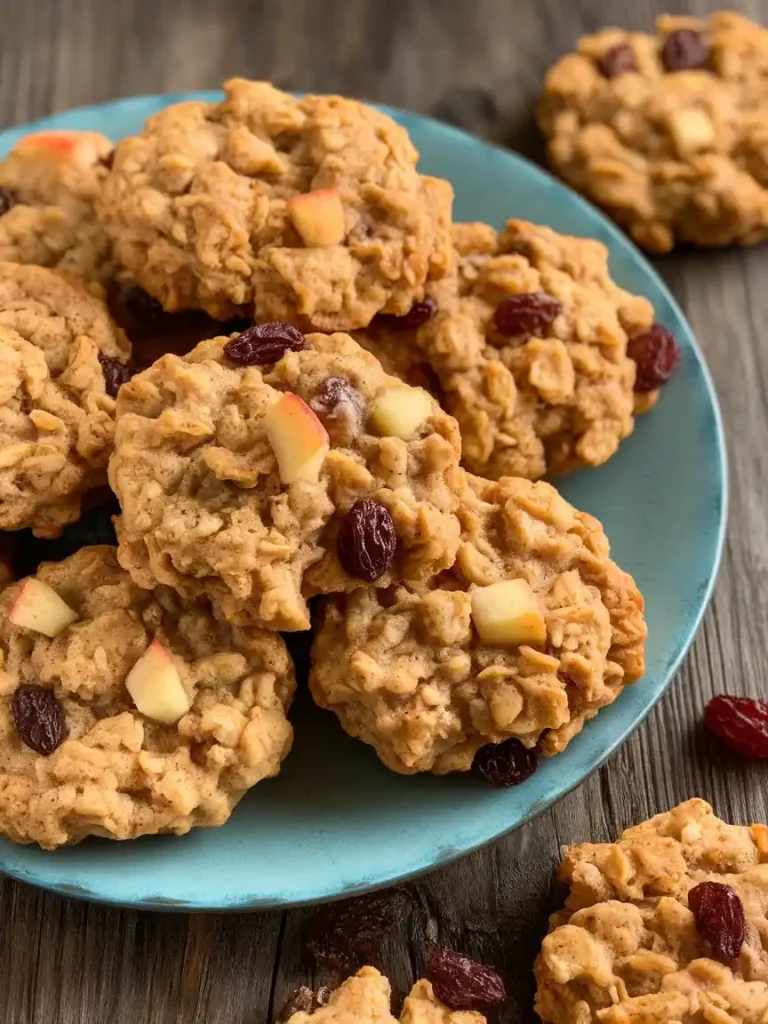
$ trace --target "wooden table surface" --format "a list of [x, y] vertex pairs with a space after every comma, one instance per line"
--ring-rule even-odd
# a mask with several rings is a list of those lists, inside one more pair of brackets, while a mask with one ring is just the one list
[[[139, 93], [213, 87], [230, 74], [272, 79], [284, 87], [356, 95], [442, 116], [541, 159], [531, 112], [544, 71], [580, 34], [610, 22], [644, 29], [667, 6], [697, 14], [717, 8], [718, 3], [699, 0], [674, 5], [664, 0], [367, 0], [0, 0], [0, 126], [24, 122], [53, 111]], [[441, 941], [499, 967], [512, 995], [498, 1022], [533, 1021], [531, 965], [555, 899], [551, 873], [563, 842], [614, 837], [619, 830], [695, 794], [710, 800], [721, 815], [735, 822], [768, 821], [767, 768], [728, 756], [701, 732], [705, 701], [716, 692], [765, 693], [768, 613], [768, 472], [765, 465], [768, 431], [768, 247], [750, 251], [688, 252], [656, 261], [659, 269], [682, 304], [706, 352], [720, 395], [729, 440], [731, 487], [730, 527], [720, 579], [703, 627], [673, 686], [644, 724], [602, 770], [535, 822], [504, 840], [410, 886], [414, 908], [410, 922], [390, 937], [377, 960], [401, 993], [420, 974], [426, 942]], [[313, 969], [301, 949], [309, 912], [190, 916], [114, 910], [64, 899], [2, 879], [0, 893], [0, 1021], [15, 1024], [266, 1024], [298, 984], [322, 985], [332, 978]], [[732, 0], [730, 5], [768, 22], [768, 0]]]

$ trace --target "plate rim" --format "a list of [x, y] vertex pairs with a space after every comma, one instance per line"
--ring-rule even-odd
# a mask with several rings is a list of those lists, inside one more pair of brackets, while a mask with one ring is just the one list
[[[553, 787], [545, 799], [530, 806], [511, 826], [501, 828], [480, 842], [442, 850], [427, 864], [383, 878], [374, 878], [336, 892], [319, 894], [311, 898], [257, 898], [229, 899], [225, 902], [165, 900], [157, 895], [127, 900], [54, 879], [41, 878], [37, 871], [8, 866], [0, 853], [0, 873], [14, 880], [71, 898], [113, 907], [165, 912], [220, 913], [293, 908], [331, 902], [412, 880], [455, 862], [502, 839], [533, 820], [584, 783], [608, 761], [644, 721], [670, 687], [699, 630], [714, 591], [724, 552], [729, 512], [729, 464], [722, 412], [711, 371], [691, 324], [663, 277], [628, 236], [596, 206], [561, 182], [551, 172], [520, 153], [418, 112], [386, 104], [364, 101], [391, 116], [423, 122], [427, 129], [460, 144], [492, 149], [544, 179], [579, 207], [582, 215], [600, 227], [610, 252], [622, 250], [648, 276], [684, 327], [686, 339], [700, 371], [714, 422], [717, 462], [712, 468], [718, 484], [717, 529], [706, 587], [702, 588], [699, 606], [680, 650], [665, 669], [664, 681], [628, 723], [623, 723], [585, 770], [574, 779]], [[98, 116], [108, 107], [142, 108], [152, 103], [158, 110], [173, 103], [194, 100], [212, 101], [222, 97], [221, 89], [139, 94], [57, 111], [25, 123], [0, 129], [0, 146], [3, 151], [19, 137], [40, 129], [55, 128], [62, 118]]]

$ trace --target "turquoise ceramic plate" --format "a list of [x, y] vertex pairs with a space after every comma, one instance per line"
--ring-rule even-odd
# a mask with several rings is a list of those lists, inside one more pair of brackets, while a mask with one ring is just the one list
[[[726, 514], [726, 470], [721, 423], [711, 380], [688, 325], [662, 282], [631, 244], [594, 209], [528, 162], [436, 122], [400, 111], [390, 111], [411, 133], [426, 172], [450, 178], [456, 192], [456, 220], [481, 219], [499, 226], [511, 215], [550, 225], [560, 232], [597, 237], [609, 246], [613, 275], [622, 286], [648, 297], [684, 347], [683, 363], [653, 414], [641, 420], [635, 433], [607, 466], [563, 479], [560, 487], [571, 502], [603, 519], [617, 561], [634, 574], [647, 600], [649, 635], [646, 677], [597, 717], [560, 757], [545, 762], [533, 778], [518, 788], [493, 790], [466, 776], [401, 778], [382, 767], [370, 750], [345, 736], [331, 714], [319, 712], [300, 700], [295, 712], [296, 744], [278, 779], [260, 784], [222, 828], [120, 844], [96, 839], [52, 854], [0, 842], [0, 865], [11, 876], [64, 893], [121, 905], [189, 909], [237, 909], [286, 906], [327, 899], [391, 883], [448, 862], [528, 821], [592, 773], [638, 724], [665, 689], [691, 641], [709, 597], [720, 554]], [[42, 127], [93, 129], [116, 139], [140, 130], [148, 115], [185, 96], [136, 98], [69, 112], [0, 135], [3, 153], [26, 131]]]

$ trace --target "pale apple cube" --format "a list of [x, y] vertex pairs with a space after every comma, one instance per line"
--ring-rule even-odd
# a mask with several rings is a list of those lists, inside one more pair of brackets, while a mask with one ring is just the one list
[[325, 428], [315, 413], [302, 399], [291, 393], [286, 393], [269, 408], [265, 416], [264, 423], [267, 436], [277, 459], [280, 478], [283, 484], [290, 485], [300, 481], [311, 483], [317, 483], [329, 446], [329, 437]]
[[394, 385], [382, 389], [374, 400], [370, 415], [370, 423], [375, 432], [382, 436], [394, 436], [403, 439], [413, 439], [433, 413], [433, 399], [424, 389], [403, 385]]
[[183, 684], [177, 668], [169, 652], [157, 641], [153, 641], [126, 676], [125, 685], [138, 711], [146, 717], [164, 724], [174, 724], [189, 711], [192, 701]]
[[669, 126], [676, 149], [679, 155], [684, 158], [701, 151], [711, 148], [716, 140], [716, 133], [715, 126], [709, 115], [699, 108], [688, 108], [672, 112], [669, 118]]
[[532, 645], [541, 647], [546, 641], [546, 622], [527, 580], [517, 579], [500, 582], [471, 591], [472, 619], [482, 642], [489, 645], [508, 646]]
[[30, 577], [24, 580], [9, 613], [9, 620], [13, 626], [29, 629], [40, 633], [50, 638], [54, 638], [75, 621], [78, 617], [77, 613], [49, 586], [35, 577]]
[[292, 197], [287, 203], [287, 214], [307, 247], [324, 247], [340, 244], [345, 235], [345, 226], [344, 211], [339, 192], [334, 188], [328, 188]]

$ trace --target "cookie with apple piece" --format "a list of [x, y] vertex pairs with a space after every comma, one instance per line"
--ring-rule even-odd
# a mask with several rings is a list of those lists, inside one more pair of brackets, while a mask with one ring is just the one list
[[0, 161], [0, 260], [43, 266], [74, 274], [90, 282], [108, 282], [116, 272], [111, 243], [96, 214], [95, 202], [107, 173], [113, 147], [109, 139], [97, 132], [69, 130], [45, 130], [21, 137], [8, 156]]
[[558, 876], [570, 889], [564, 909], [554, 914], [535, 967], [537, 984], [536, 1009], [544, 1024], [625, 1024], [630, 1021], [663, 1024], [674, 1021], [758, 1024], [768, 1018], [768, 965], [766, 959], [766, 908], [768, 904], [768, 829], [765, 825], [737, 826], [719, 820], [704, 800], [692, 799], [625, 831], [615, 843], [583, 843], [565, 849]]
[[465, 478], [459, 467], [459, 438], [455, 421], [426, 393], [385, 374], [377, 360], [346, 335], [303, 334], [289, 324], [271, 323], [201, 343], [185, 358], [167, 355], [121, 388], [117, 405], [116, 449], [108, 473], [123, 510], [117, 524], [120, 561], [140, 586], [169, 585], [187, 599], [207, 594], [231, 620], [287, 630], [309, 629], [307, 598], [320, 593], [353, 589], [369, 582], [381, 588], [401, 580], [423, 581], [453, 563], [460, 535], [456, 511]]
[[606, 462], [633, 431], [635, 414], [649, 410], [679, 362], [680, 351], [672, 335], [654, 322], [651, 303], [616, 286], [609, 273], [607, 248], [595, 240], [563, 236], [547, 228], [512, 219], [501, 233], [482, 223], [454, 225], [455, 272], [428, 288], [427, 298], [402, 318], [378, 317], [356, 339], [379, 358], [385, 367], [408, 381], [423, 381], [460, 424], [464, 465], [472, 472], [496, 479], [508, 475], [532, 479]]
[[121, 262], [137, 282], [170, 312], [201, 308], [222, 321], [239, 314], [288, 321], [318, 330], [343, 330], [365, 326], [377, 312], [404, 314], [422, 296], [425, 283], [449, 271], [452, 191], [448, 183], [417, 173], [417, 154], [405, 130], [389, 117], [357, 101], [334, 96], [293, 97], [265, 83], [233, 79], [224, 84], [225, 97], [219, 104], [194, 101], [173, 105], [150, 118], [141, 134], [119, 142], [98, 210]]
[[[300, 990], [278, 1020], [277, 1024], [398, 1024], [398, 1019], [393, 1014], [391, 1006], [391, 988], [389, 980], [372, 967], [366, 965], [332, 992], [313, 993], [309, 988]], [[486, 1018], [478, 1011], [463, 1009], [452, 1009], [440, 1000], [430, 980], [421, 979], [413, 987], [404, 1002], [399, 1019], [400, 1024], [486, 1024]]]
[[61, 562], [41, 564], [36, 575], [5, 588], [0, 597], [0, 833], [19, 843], [37, 843], [48, 850], [93, 835], [122, 840], [159, 832], [185, 833], [192, 827], [222, 825], [245, 792], [262, 779], [276, 775], [292, 743], [292, 729], [286, 718], [295, 685], [291, 661], [278, 634], [228, 625], [204, 600], [183, 604], [170, 589], [142, 590], [119, 565], [112, 546], [87, 547]]
[[[551, 756], [561, 751], [581, 727], [643, 674], [646, 629], [642, 597], [631, 577], [612, 562], [603, 529], [596, 519], [573, 508], [547, 483], [508, 478], [494, 483], [473, 477], [458, 510], [462, 533], [455, 565], [421, 585], [399, 584], [383, 590], [363, 589], [324, 598], [312, 656], [310, 687], [317, 704], [336, 713], [345, 731], [371, 745], [388, 768], [401, 773], [469, 771], [479, 752], [486, 761], [490, 745], [507, 743]], [[478, 762], [476, 767], [499, 782]]]
[[666, 252], [683, 243], [708, 246], [758, 243], [768, 237], [768, 136], [764, 112], [768, 94], [768, 29], [735, 12], [721, 11], [704, 18], [666, 15], [659, 17], [654, 35], [611, 27], [579, 39], [574, 52], [562, 57], [547, 75], [538, 114], [553, 168], [571, 185], [605, 209], [642, 247], [652, 252]]
[[65, 526], [78, 518], [84, 495], [106, 484], [106, 470], [113, 443], [115, 399], [120, 384], [127, 378], [131, 347], [121, 330], [112, 321], [104, 304], [76, 281], [47, 268], [0, 262], [0, 530], [31, 528], [37, 537], [57, 537]]

